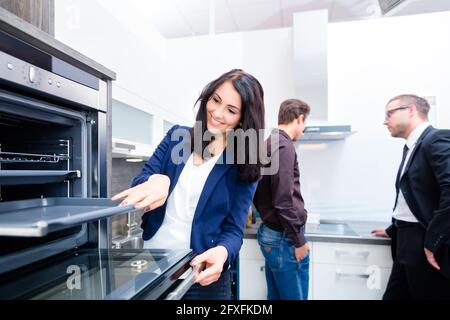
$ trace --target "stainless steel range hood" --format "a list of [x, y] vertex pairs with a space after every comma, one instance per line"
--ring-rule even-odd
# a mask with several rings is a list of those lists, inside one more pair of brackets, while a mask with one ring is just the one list
[[344, 140], [353, 133], [350, 125], [323, 125], [321, 126], [307, 126], [304, 132], [300, 141], [321, 141], [340, 140]]
[[295, 88], [295, 96], [300, 99], [308, 103], [311, 107], [311, 113], [307, 121], [312, 124], [306, 127], [304, 135], [300, 141], [311, 141], [318, 140], [322, 141], [331, 140], [341, 140], [346, 138], [353, 133], [350, 125], [331, 125], [330, 122], [328, 108], [327, 48], [328, 38], [328, 10], [311, 11], [294, 13], [293, 20], [293, 37]]
[[148, 160], [150, 156], [154, 150], [154, 146], [152, 145], [144, 144], [117, 138], [112, 138], [112, 158], [125, 158], [129, 161], [138, 160], [144, 161]]

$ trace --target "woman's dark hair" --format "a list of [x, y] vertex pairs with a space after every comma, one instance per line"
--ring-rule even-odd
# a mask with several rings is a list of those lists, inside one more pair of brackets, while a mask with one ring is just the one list
[[[196, 116], [196, 121], [201, 122], [201, 138], [208, 131], [207, 126], [207, 114], [206, 107], [207, 103], [217, 88], [227, 81], [230, 81], [235, 89], [239, 94], [241, 98], [241, 115], [239, 123], [235, 129], [242, 129], [244, 132], [249, 129], [254, 129], [257, 134], [256, 140], [257, 146], [257, 159], [256, 163], [250, 163], [250, 149], [249, 140], [243, 137], [244, 141], [234, 141], [234, 161], [237, 165], [238, 173], [238, 180], [249, 183], [256, 181], [260, 178], [261, 161], [259, 156], [262, 141], [260, 141], [259, 133], [264, 127], [264, 115], [265, 111], [264, 104], [264, 94], [262, 86], [256, 78], [240, 69], [233, 69], [206, 85], [195, 104], [200, 103], [199, 109]], [[238, 163], [237, 159], [238, 153], [236, 148], [239, 146], [245, 146], [245, 161]], [[195, 152], [199, 154], [203, 158], [204, 152], [210, 141], [202, 141], [201, 148], [195, 148]], [[191, 151], [194, 151], [194, 136], [200, 133], [194, 131], [200, 127], [194, 127], [191, 131]], [[234, 136], [235, 140], [240, 138]]]

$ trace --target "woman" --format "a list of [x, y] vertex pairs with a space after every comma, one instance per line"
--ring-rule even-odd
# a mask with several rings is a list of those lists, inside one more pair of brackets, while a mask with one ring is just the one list
[[259, 131], [264, 128], [264, 113], [263, 90], [257, 79], [241, 70], [235, 69], [224, 74], [206, 86], [195, 104], [200, 103], [194, 128], [175, 126], [171, 128], [141, 172], [134, 180], [131, 188], [113, 197], [112, 200], [123, 199], [123, 204], [135, 204], [135, 208], [145, 208], [142, 225], [145, 248], [192, 249], [199, 254], [190, 264], [195, 268], [205, 262], [206, 268], [196, 275], [196, 283], [187, 293], [184, 298], [189, 299], [231, 299], [231, 276], [227, 269], [236, 257], [241, 247], [244, 227], [248, 212], [260, 175], [261, 162], [258, 156], [256, 161], [250, 161], [255, 154], [248, 149], [257, 145], [257, 156], [260, 144], [259, 133], [251, 142], [239, 135], [231, 135], [236, 129]]

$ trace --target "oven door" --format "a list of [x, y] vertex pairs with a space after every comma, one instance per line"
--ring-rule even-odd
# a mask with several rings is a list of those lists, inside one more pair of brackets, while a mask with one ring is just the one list
[[2, 276], [0, 283], [0, 299], [64, 300], [95, 300], [138, 299], [156, 299], [166, 297], [167, 292], [189, 268], [189, 263], [195, 255], [191, 250], [125, 249], [84, 249], [75, 252], [64, 254], [12, 272], [8, 275]]

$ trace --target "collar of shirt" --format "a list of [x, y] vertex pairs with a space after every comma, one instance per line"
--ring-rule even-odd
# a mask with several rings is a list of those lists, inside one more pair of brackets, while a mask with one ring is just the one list
[[422, 134], [426, 129], [427, 127], [431, 125], [430, 122], [424, 122], [415, 128], [406, 139], [406, 144], [410, 151], [411, 150], [414, 148], [414, 147], [417, 141]]
[[291, 137], [283, 130], [278, 128], [274, 128], [274, 131], [277, 132], [282, 135], [286, 138], [290, 140], [291, 140]]

